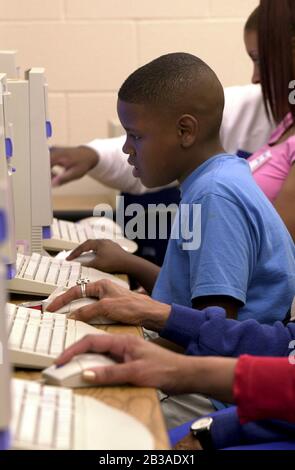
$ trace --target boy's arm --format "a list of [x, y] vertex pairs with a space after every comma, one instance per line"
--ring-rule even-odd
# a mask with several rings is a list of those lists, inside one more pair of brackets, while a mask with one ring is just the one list
[[135, 255], [130, 255], [128, 259], [126, 266], [125, 272], [130, 276], [136, 279], [139, 284], [150, 294], [151, 294], [158, 275], [160, 271], [160, 267], [155, 264]]
[[145, 290], [149, 293], [151, 292], [160, 270], [158, 266], [138, 256], [126, 252], [119, 244], [111, 240], [101, 239], [99, 240], [88, 240], [75, 248], [67, 258], [68, 262], [74, 260], [84, 253], [92, 251], [95, 256], [93, 260], [88, 263], [84, 263], [84, 265], [90, 267], [109, 273], [117, 273], [126, 274], [134, 277]]

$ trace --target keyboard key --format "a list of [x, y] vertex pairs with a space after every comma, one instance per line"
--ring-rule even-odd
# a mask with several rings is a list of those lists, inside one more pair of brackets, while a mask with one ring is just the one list
[[66, 341], [65, 339], [65, 349], [67, 348], [74, 343], [75, 343], [76, 339], [76, 335], [75, 320], [74, 320], [69, 319], [68, 321], [67, 319]]
[[86, 234], [83, 226], [78, 224], [76, 225], [77, 231], [77, 235], [79, 239], [79, 243], [81, 243], [87, 240]]
[[60, 388], [58, 391], [58, 405], [62, 407], [72, 408], [73, 402], [73, 394], [72, 390], [65, 388]]
[[27, 279], [31, 280], [34, 279], [41, 259], [41, 255], [37, 253], [33, 253], [30, 258], [29, 262], [23, 275], [24, 278]]
[[75, 233], [75, 226], [74, 222], [67, 221], [63, 221], [66, 226], [67, 230], [68, 237], [67, 240], [72, 241], [72, 235], [74, 231]]
[[54, 436], [56, 416], [57, 396], [57, 390], [55, 387], [43, 386], [42, 390], [41, 407], [39, 423], [38, 435], [37, 440], [38, 444], [43, 446], [52, 447], [54, 443]]
[[35, 351], [38, 337], [39, 333], [40, 319], [29, 319], [29, 321], [26, 329], [22, 346], [22, 349], [28, 351]]
[[[29, 264], [30, 258], [30, 256], [24, 256], [24, 259], [18, 274], [17, 277], [23, 278], [25, 272], [28, 264]], [[18, 253], [17, 257], [20, 256]]]
[[40, 416], [38, 426], [37, 440], [37, 444], [43, 447], [53, 447], [54, 440], [55, 418], [55, 406], [49, 406], [45, 403], [42, 407], [40, 412]]
[[84, 226], [86, 238], [88, 239], [92, 239], [94, 238], [94, 234], [92, 228], [88, 225], [86, 225]]
[[59, 220], [59, 226], [61, 235], [61, 239], [69, 241], [70, 239], [69, 233], [68, 231], [68, 227], [66, 221]]
[[59, 326], [57, 324], [53, 330], [52, 338], [50, 348], [50, 354], [56, 356], [60, 354], [64, 349], [65, 337], [65, 326]]
[[20, 307], [17, 311], [14, 322], [12, 326], [12, 327], [9, 338], [9, 343], [10, 347], [20, 348], [24, 336], [26, 325], [26, 320], [28, 316], [28, 314], [27, 309]]
[[70, 264], [66, 264], [64, 262], [61, 266], [61, 267], [57, 281], [57, 285], [62, 286], [66, 286], [70, 275], [71, 268]]
[[6, 304], [6, 323], [8, 335], [9, 336], [14, 320], [17, 308], [16, 305], [10, 304]]
[[19, 253], [17, 254], [16, 265], [16, 269], [17, 275], [21, 269], [22, 266], [25, 260], [25, 256], [23, 254]]
[[51, 226], [52, 238], [60, 239], [61, 236], [60, 233], [58, 221], [55, 217]]
[[73, 439], [72, 434], [73, 419], [72, 410], [65, 411], [60, 409], [58, 409], [57, 423], [57, 427], [55, 439], [55, 445], [57, 449], [70, 449], [72, 444]]
[[76, 224], [74, 224], [69, 230], [70, 235], [71, 239], [71, 241], [77, 244], [79, 244], [79, 239], [77, 231]]
[[35, 442], [36, 430], [38, 414], [40, 398], [40, 385], [35, 382], [28, 382], [27, 387], [27, 392], [24, 400], [22, 412], [22, 416], [19, 429], [18, 438], [21, 441], [31, 443], [33, 444]]
[[45, 282], [51, 263], [51, 258], [49, 257], [43, 256], [45, 257], [42, 257], [35, 276], [35, 280], [41, 282]]
[[48, 273], [46, 279], [46, 283], [51, 284], [57, 284], [57, 280], [59, 273], [60, 266], [60, 262], [57, 260], [52, 260], [50, 265]]
[[76, 285], [77, 280], [81, 277], [81, 265], [78, 263], [71, 263], [71, 269], [70, 276], [68, 282], [68, 287], [70, 287]]

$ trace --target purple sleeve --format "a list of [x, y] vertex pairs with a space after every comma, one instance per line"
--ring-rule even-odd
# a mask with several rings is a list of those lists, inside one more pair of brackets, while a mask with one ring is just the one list
[[160, 330], [160, 336], [176, 343], [184, 347], [187, 354], [204, 356], [209, 355], [217, 355], [235, 357], [246, 353], [254, 355], [267, 356], [288, 356], [290, 352], [289, 346], [291, 341], [295, 338], [295, 323], [289, 323], [286, 327], [282, 322], [277, 322], [273, 325], [263, 325], [252, 319], [243, 321], [242, 322], [226, 318], [224, 309], [217, 307], [209, 307], [203, 310], [198, 310], [173, 304], [171, 309], [171, 313], [164, 329]]

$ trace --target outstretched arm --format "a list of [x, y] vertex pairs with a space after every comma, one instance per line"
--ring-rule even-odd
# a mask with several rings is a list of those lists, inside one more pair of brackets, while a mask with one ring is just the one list
[[122, 273], [127, 274], [136, 279], [141, 286], [150, 294], [155, 283], [160, 270], [158, 266], [138, 256], [128, 253], [114, 241], [108, 240], [89, 240], [76, 247], [67, 258], [68, 262], [74, 260], [84, 252], [92, 251], [96, 254], [94, 260], [84, 265], [98, 269], [110, 273]]
[[169, 394], [175, 394], [195, 392], [206, 394], [225, 401], [233, 401], [232, 390], [236, 363], [235, 359], [189, 357], [169, 351], [137, 337], [129, 335], [89, 335], [67, 349], [55, 362], [60, 366], [64, 364], [77, 354], [88, 352], [106, 353], [118, 361], [118, 364], [89, 370], [84, 375], [84, 380], [99, 385], [103, 385], [129, 383], [137, 386], [152, 387], [158, 388]]

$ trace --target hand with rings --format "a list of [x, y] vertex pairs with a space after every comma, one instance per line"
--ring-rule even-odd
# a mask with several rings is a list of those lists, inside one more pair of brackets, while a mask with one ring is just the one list
[[111, 321], [135, 325], [140, 325], [157, 331], [164, 326], [170, 314], [171, 306], [155, 301], [148, 296], [130, 291], [108, 280], [107, 279], [89, 283], [82, 279], [77, 282], [78, 285], [74, 286], [58, 297], [47, 307], [47, 310], [53, 312], [66, 305], [70, 302], [82, 297], [97, 298], [97, 302], [80, 308], [73, 312], [71, 317], [76, 320], [88, 322], [97, 316], [101, 316]]

